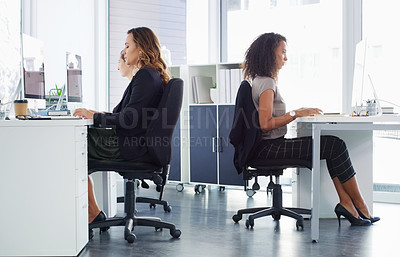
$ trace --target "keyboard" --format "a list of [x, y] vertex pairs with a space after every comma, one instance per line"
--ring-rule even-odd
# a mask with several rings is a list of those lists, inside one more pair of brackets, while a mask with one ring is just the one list
[[84, 119], [83, 117], [67, 116], [41, 116], [36, 119], [43, 119], [60, 120], [79, 120]]
[[322, 116], [335, 117], [339, 117], [348, 116], [348, 115], [340, 113], [325, 113], [321, 114], [314, 115], [316, 116]]

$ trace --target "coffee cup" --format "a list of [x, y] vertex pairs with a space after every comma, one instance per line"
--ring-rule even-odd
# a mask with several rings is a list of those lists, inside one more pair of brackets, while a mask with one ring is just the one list
[[6, 106], [1, 104], [1, 99], [0, 102], [0, 120], [4, 120], [6, 117]]
[[27, 114], [28, 105], [28, 101], [25, 99], [23, 100], [15, 100], [14, 103], [15, 116], [20, 116], [18, 115], [26, 116]]

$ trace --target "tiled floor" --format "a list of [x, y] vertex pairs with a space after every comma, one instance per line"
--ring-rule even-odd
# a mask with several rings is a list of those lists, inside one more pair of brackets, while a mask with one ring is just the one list
[[[398, 256], [398, 236], [400, 232], [400, 204], [374, 203], [374, 215], [379, 216], [383, 219], [370, 227], [351, 227], [347, 221], [343, 220], [340, 228], [336, 219], [326, 220], [320, 220], [320, 239], [318, 243], [311, 243], [310, 234], [310, 221], [306, 219], [304, 231], [296, 231], [295, 220], [282, 216], [281, 221], [275, 221], [270, 217], [265, 217], [255, 220], [255, 225], [253, 229], [247, 229], [245, 225], [245, 217], [237, 225], [232, 221], [232, 217], [238, 209], [254, 206], [263, 206], [270, 205], [271, 198], [267, 196], [266, 191], [260, 191], [251, 198], [247, 197], [244, 191], [232, 188], [220, 191], [215, 187], [196, 195], [192, 186], [186, 185], [182, 192], [177, 191], [174, 184], [168, 184], [165, 191], [164, 199], [168, 200], [173, 210], [169, 213], [164, 212], [162, 206], [158, 206], [154, 209], [150, 209], [148, 204], [137, 204], [138, 216], [156, 216], [166, 221], [175, 223], [182, 233], [179, 239], [175, 239], [170, 236], [169, 230], [157, 231], [149, 227], [136, 227], [134, 231], [137, 238], [133, 244], [127, 243], [123, 238], [123, 227], [113, 227], [107, 232], [99, 234], [97, 229], [94, 236], [81, 253], [79, 257], [122, 256], [208, 256], [233, 256], [237, 257], [254, 256], [358, 256], [362, 257], [377, 256]], [[151, 196], [156, 194], [152, 187], [150, 190], [140, 189], [139, 195]], [[283, 203], [287, 205], [291, 203], [291, 193], [285, 193]]]

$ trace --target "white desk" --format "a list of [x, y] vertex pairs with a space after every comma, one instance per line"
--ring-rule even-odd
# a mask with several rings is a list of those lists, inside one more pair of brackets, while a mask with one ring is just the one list
[[87, 120], [29, 120], [25, 121], [17, 120], [0, 121], [0, 165], [1, 169], [0, 190], [0, 204], [1, 208], [0, 217], [0, 256], [77, 256], [88, 241], [88, 211], [87, 178], [87, 126], [93, 121]]
[[[324, 203], [329, 203], [328, 199], [337, 198], [335, 191], [332, 191], [333, 187], [329, 188], [323, 185], [324, 190], [321, 193], [321, 176], [329, 176], [327, 172], [321, 172], [321, 162], [319, 157], [320, 151], [320, 137], [325, 130], [326, 134], [336, 135], [341, 132], [340, 136], [346, 143], [349, 149], [349, 153], [356, 171], [360, 189], [371, 211], [372, 211], [373, 196], [372, 166], [372, 152], [373, 148], [372, 135], [373, 130], [400, 130], [400, 116], [390, 115], [370, 117], [342, 117], [322, 116], [308, 117], [297, 119], [298, 125], [304, 129], [298, 134], [305, 136], [304, 131], [310, 130], [313, 141], [313, 168], [311, 174], [311, 206], [312, 210], [311, 229], [311, 237], [313, 241], [319, 240], [320, 197], [324, 199]], [[343, 133], [343, 131], [356, 131], [355, 133], [345, 136], [350, 132]], [[330, 205], [330, 210], [333, 214], [334, 205]], [[303, 185], [303, 181], [301, 181], [301, 188]]]

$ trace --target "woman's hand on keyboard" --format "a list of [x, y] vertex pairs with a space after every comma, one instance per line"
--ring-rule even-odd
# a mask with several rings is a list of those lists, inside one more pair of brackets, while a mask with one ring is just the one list
[[84, 108], [79, 108], [74, 111], [73, 116], [84, 117], [86, 119], [93, 119], [94, 113], [96, 113], [96, 111]]
[[312, 116], [316, 115], [321, 114], [323, 113], [321, 109], [317, 108], [302, 108], [295, 110], [297, 118], [298, 117]]

